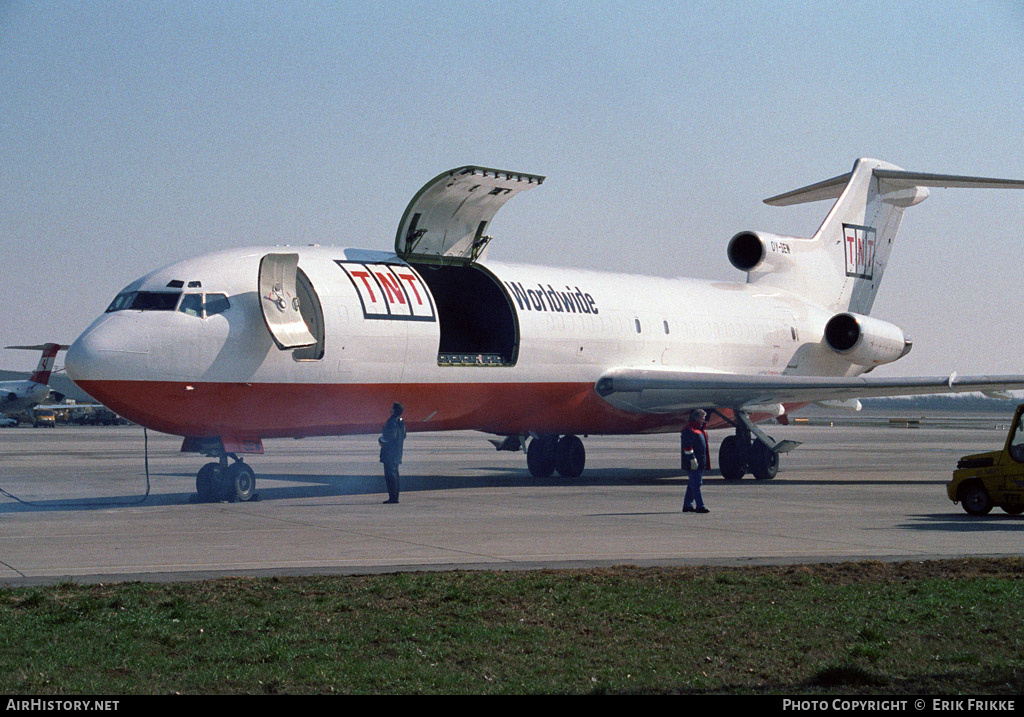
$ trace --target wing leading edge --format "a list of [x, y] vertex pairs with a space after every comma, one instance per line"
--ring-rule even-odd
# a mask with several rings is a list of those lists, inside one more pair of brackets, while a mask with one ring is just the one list
[[697, 408], [726, 408], [742, 411], [774, 404], [838, 401], [862, 398], [966, 392], [974, 391], [989, 392], [1024, 389], [1024, 375], [999, 375], [898, 378], [880, 377], [816, 377], [781, 375], [748, 375], [704, 373], [651, 369], [620, 368], [607, 371], [595, 384], [595, 391], [613, 406], [626, 411], [644, 413], [675, 413]]

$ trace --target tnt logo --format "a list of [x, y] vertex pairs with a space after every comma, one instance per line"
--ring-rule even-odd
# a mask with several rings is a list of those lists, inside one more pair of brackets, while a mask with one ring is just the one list
[[436, 317], [432, 299], [423, 281], [414, 270], [407, 266], [396, 264], [369, 264], [336, 260], [337, 264], [345, 271], [359, 295], [365, 319], [377, 319], [435, 321]]
[[872, 279], [876, 246], [876, 230], [872, 227], [847, 224], [843, 224], [846, 276], [868, 279]]

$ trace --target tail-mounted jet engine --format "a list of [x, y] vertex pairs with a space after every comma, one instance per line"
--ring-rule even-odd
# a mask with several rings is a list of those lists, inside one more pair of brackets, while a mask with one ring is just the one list
[[824, 332], [824, 340], [831, 349], [853, 364], [871, 367], [895, 361], [909, 353], [912, 347], [912, 342], [899, 327], [885, 321], [854, 313], [846, 312], [835, 315], [827, 322]]
[[736, 268], [745, 272], [767, 273], [788, 267], [793, 261], [791, 250], [794, 242], [801, 241], [796, 238], [772, 234], [764, 232], [744, 231], [733, 236], [728, 245], [727, 252], [730, 263]]

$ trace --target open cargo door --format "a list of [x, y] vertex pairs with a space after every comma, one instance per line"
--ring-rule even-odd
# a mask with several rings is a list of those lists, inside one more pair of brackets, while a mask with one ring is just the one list
[[297, 281], [298, 254], [267, 254], [261, 259], [259, 273], [260, 305], [265, 322], [276, 344], [282, 349], [290, 349], [311, 346], [317, 343], [302, 316]]
[[541, 176], [470, 166], [464, 166], [441, 174], [426, 184], [414, 197], [406, 209], [399, 226], [395, 242], [395, 252], [405, 260], [439, 264], [469, 264], [480, 258], [491, 238], [485, 234], [487, 226], [501, 207], [516, 193], [537, 186], [545, 179]]

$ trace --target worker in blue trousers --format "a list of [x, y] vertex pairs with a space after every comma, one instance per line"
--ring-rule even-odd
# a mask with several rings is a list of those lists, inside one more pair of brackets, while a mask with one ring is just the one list
[[681, 434], [682, 460], [684, 469], [688, 471], [688, 484], [684, 499], [683, 512], [709, 513], [709, 511], [704, 504], [701, 491], [704, 471], [710, 467], [710, 453], [706, 431], [707, 413], [701, 409], [696, 409], [691, 412], [689, 423]]
[[399, 466], [402, 461], [403, 444], [406, 436], [406, 428], [402, 418], [403, 408], [400, 403], [394, 403], [391, 415], [384, 425], [379, 441], [380, 447], [380, 461], [384, 467], [384, 475], [389, 497], [384, 504], [397, 504], [399, 500]]

